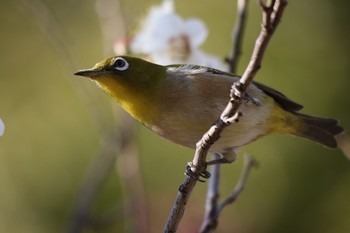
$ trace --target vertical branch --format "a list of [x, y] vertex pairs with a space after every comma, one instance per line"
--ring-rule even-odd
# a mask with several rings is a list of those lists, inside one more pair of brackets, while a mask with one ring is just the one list
[[165, 233], [175, 233], [182, 218], [185, 210], [185, 207], [190, 197], [192, 191], [196, 184], [197, 181], [198, 180], [190, 176], [186, 176], [185, 180], [184, 181], [180, 187], [178, 188], [178, 192], [173, 207], [169, 216], [166, 224], [164, 230]]
[[202, 233], [207, 233], [212, 232], [217, 228], [218, 222], [219, 217], [224, 207], [234, 202], [238, 197], [243, 190], [248, 179], [248, 175], [249, 175], [252, 168], [256, 163], [253, 157], [247, 154], [244, 158], [244, 165], [241, 174], [237, 183], [235, 187], [229, 197], [226, 198], [222, 203], [218, 204], [217, 198], [218, 199], [217, 193], [212, 199], [216, 198], [215, 207], [216, 208], [211, 208], [210, 216], [206, 217], [204, 222], [203, 222], [199, 232]]
[[[75, 233], [82, 232], [90, 220], [90, 209], [99, 189], [108, 175], [109, 175], [113, 168], [115, 163], [115, 151], [123, 150], [123, 143], [115, 145], [107, 140], [113, 139], [119, 140], [118, 135], [113, 134], [109, 135], [105, 135], [102, 149], [97, 156], [98, 158], [89, 171], [87, 177], [81, 188], [81, 191], [78, 199], [73, 208], [73, 213], [70, 221], [65, 232], [73, 232]], [[63, 27], [49, 6], [44, 1], [36, 0], [29, 2], [22, 0], [14, 1], [15, 6], [30, 12], [36, 20], [42, 32], [46, 35], [48, 40], [57, 54], [61, 57], [61, 60], [65, 66], [68, 74], [71, 74], [78, 62], [74, 49], [68, 36]], [[89, 108], [92, 117], [97, 128], [102, 128], [103, 117], [101, 111], [96, 110], [97, 104], [92, 104], [95, 100], [94, 98], [90, 98], [87, 90], [83, 90], [82, 86], [78, 85], [71, 81], [72, 86]], [[125, 134], [124, 138], [128, 138], [128, 134]]]
[[[114, 155], [117, 159], [118, 167], [117, 171], [120, 179], [121, 179], [122, 189], [124, 193], [123, 197], [124, 207], [124, 216], [130, 216], [132, 220], [130, 224], [125, 224], [126, 231], [149, 232], [148, 210], [147, 203], [145, 196], [145, 192], [142, 181], [142, 176], [140, 173], [140, 165], [138, 152], [133, 140], [135, 129], [134, 121], [128, 114], [123, 111], [114, 111], [120, 117], [118, 126], [113, 128], [114, 132], [120, 136], [119, 140], [110, 141], [113, 144], [122, 144], [123, 146], [122, 150], [116, 150]], [[104, 42], [104, 52], [107, 57], [113, 54], [113, 46], [116, 40], [126, 37], [127, 20], [122, 9], [121, 0], [96, 0], [96, 11], [99, 18]], [[107, 163], [104, 168], [110, 168]], [[114, 121], [118, 121], [117, 117], [115, 117]], [[128, 135], [128, 137], [124, 137], [123, 135]]]
[[277, 27], [280, 21], [287, 3], [287, 0], [279, 0], [271, 1], [271, 3], [267, 5], [262, 2], [262, 0], [258, 0], [259, 3], [263, 11], [263, 22], [261, 31], [255, 43], [255, 45], [251, 59], [247, 67], [240, 80], [240, 84], [241, 83], [245, 89], [254, 77], [257, 72], [260, 68], [265, 51], [273, 33]]
[[[218, 223], [216, 217], [219, 204], [219, 186], [220, 180], [221, 166], [220, 164], [216, 164], [211, 166], [211, 176], [208, 182], [208, 188], [205, 208], [205, 212], [204, 219], [200, 228], [200, 232], [207, 232], [207, 229], [216, 229]], [[213, 154], [212, 157], [213, 160], [219, 159], [222, 157], [218, 154]]]
[[116, 39], [124, 38], [127, 33], [127, 28], [126, 21], [122, 7], [122, 3], [121, 5], [122, 0], [96, 0], [95, 4], [95, 8], [100, 24], [103, 41], [104, 55], [106, 57], [114, 55], [113, 52], [113, 46], [115, 43]]
[[237, 3], [237, 11], [235, 24], [232, 35], [233, 46], [232, 49], [231, 56], [228, 60], [229, 64], [229, 71], [232, 73], [236, 73], [239, 59], [242, 52], [241, 50], [242, 46], [243, 37], [245, 28], [248, 9], [248, 4], [249, 0], [238, 0]]
[[239, 194], [243, 191], [244, 187], [247, 182], [250, 171], [256, 163], [256, 162], [252, 156], [250, 155], [246, 155], [244, 158], [244, 164], [241, 175], [237, 183], [230, 196], [227, 198], [218, 206], [217, 211], [217, 217], [218, 219], [219, 215], [224, 207], [232, 203], [238, 198]]
[[[77, 233], [82, 231], [88, 226], [91, 221], [90, 216], [92, 203], [95, 201], [97, 194], [107, 177], [113, 171], [117, 160], [119, 167], [118, 171], [124, 193], [124, 197], [123, 201], [124, 207], [124, 217], [131, 215], [132, 222], [125, 224], [125, 231], [145, 232], [149, 232], [148, 209], [146, 204], [145, 193], [143, 186], [139, 168], [139, 164], [138, 153], [132, 139], [135, 131], [135, 125], [133, 120], [123, 111], [113, 111], [119, 115], [119, 121], [115, 116], [112, 130], [105, 127], [100, 131], [104, 134], [104, 140], [101, 146], [101, 153], [96, 159], [82, 186], [76, 205], [74, 208], [73, 215], [67, 232]], [[103, 39], [104, 54], [110, 56], [113, 52], [113, 45], [117, 38], [121, 38], [126, 35], [126, 31], [125, 21], [121, 7], [121, 1], [109, 0], [96, 0], [96, 11], [99, 18]]]
[[[201, 176], [209, 177], [206, 171], [206, 156], [212, 144], [216, 142], [220, 137], [220, 135], [225, 128], [232, 123], [238, 122], [239, 118], [243, 115], [238, 110], [244, 95], [250, 83], [253, 79], [255, 75], [260, 68], [264, 53], [272, 35], [279, 22], [287, 2], [286, 0], [276, 0], [266, 5], [259, 1], [263, 11], [263, 17], [270, 20], [263, 22], [262, 28], [256, 42], [251, 59], [241, 79], [233, 84], [230, 96], [230, 100], [221, 115], [214, 124], [203, 136], [201, 140], [197, 143], [194, 158], [187, 171], [187, 176], [184, 182], [179, 189], [174, 206], [171, 212], [165, 227], [165, 232], [176, 232], [178, 226], [184, 213], [186, 204], [197, 181], [200, 175]], [[273, 8], [273, 12], [269, 10]], [[270, 22], [267, 25], [266, 22]]]
[[[211, 166], [211, 177], [208, 182], [208, 188], [205, 208], [205, 212], [204, 219], [200, 228], [200, 232], [207, 232], [216, 229], [217, 225], [218, 212], [219, 208], [218, 202], [219, 198], [219, 185], [221, 168], [221, 164], [215, 164]], [[236, 73], [237, 71], [238, 62], [240, 58], [243, 38], [246, 22], [248, 7], [248, 0], [237, 0], [236, 19], [233, 31], [232, 38], [232, 51], [231, 56], [228, 60], [229, 66], [229, 71], [232, 73]], [[213, 160], [221, 158], [216, 154], [212, 154]]]

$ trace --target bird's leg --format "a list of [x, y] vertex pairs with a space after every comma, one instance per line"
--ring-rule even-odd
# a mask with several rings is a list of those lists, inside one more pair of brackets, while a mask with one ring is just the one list
[[199, 175], [193, 172], [192, 169], [195, 166], [191, 163], [193, 162], [189, 162], [186, 167], [186, 170], [185, 175], [192, 177], [192, 178], [201, 182], [206, 182], [203, 180], [199, 178], [201, 177], [205, 179], [206, 179], [210, 178], [211, 174], [206, 170], [207, 166], [218, 164], [228, 164], [232, 163], [236, 160], [237, 156], [235, 152], [231, 149], [224, 152], [225, 153], [220, 153], [221, 158], [213, 160], [206, 162], [206, 166], [204, 172], [203, 172], [200, 174]]
[[208, 166], [216, 164], [229, 164], [235, 161], [237, 157], [236, 153], [232, 150], [230, 150], [223, 153], [221, 153], [222, 158], [217, 159], [206, 162], [207, 167]]

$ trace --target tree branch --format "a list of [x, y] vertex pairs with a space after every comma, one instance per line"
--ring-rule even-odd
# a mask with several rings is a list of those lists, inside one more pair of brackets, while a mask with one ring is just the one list
[[[215, 229], [217, 225], [217, 217], [216, 219], [219, 200], [219, 188], [220, 178], [221, 166], [220, 164], [216, 164], [211, 166], [211, 176], [208, 182], [208, 188], [205, 209], [205, 213], [203, 222], [199, 232], [206, 232], [207, 229]], [[212, 157], [213, 160], [219, 159], [222, 157], [218, 154], [213, 154]]]
[[[255, 159], [250, 155], [246, 155], [244, 158], [244, 167], [243, 167], [241, 175], [237, 183], [230, 196], [224, 200], [221, 204], [218, 204], [218, 193], [212, 193], [212, 197], [211, 200], [215, 200], [215, 202], [213, 203], [207, 203], [210, 204], [208, 207], [209, 208], [208, 213], [205, 218], [205, 221], [203, 222], [199, 232], [202, 233], [206, 233], [213, 232], [217, 227], [218, 219], [220, 214], [224, 207], [234, 202], [238, 197], [243, 190], [248, 179], [248, 175], [249, 175], [252, 168], [256, 163]], [[209, 183], [212, 182], [210, 178]], [[212, 205], [215, 204], [215, 206]]]
[[244, 167], [243, 167], [241, 175], [237, 183], [230, 196], [223, 201], [218, 207], [217, 210], [217, 214], [216, 218], [218, 218], [223, 208], [228, 205], [235, 201], [243, 190], [246, 183], [251, 170], [256, 164], [256, 162], [252, 156], [250, 155], [246, 155], [244, 158]]
[[[89, 227], [103, 222], [104, 218], [94, 219], [91, 218], [91, 208], [98, 194], [108, 175], [112, 172], [116, 165], [120, 166], [116, 170], [120, 179], [121, 187], [123, 194], [123, 211], [122, 216], [128, 220], [124, 225], [124, 231], [149, 232], [148, 207], [146, 203], [145, 192], [140, 174], [138, 153], [135, 147], [135, 143], [132, 139], [135, 134], [135, 128], [136, 126], [130, 116], [123, 111], [118, 112], [114, 111], [114, 126], [106, 128], [102, 123], [100, 126], [100, 131], [104, 138], [100, 153], [95, 160], [83, 184], [75, 205], [70, 223], [66, 232], [69, 233], [73, 232], [76, 233], [82, 232]], [[95, 4], [95, 8], [100, 24], [104, 48], [104, 52], [105, 56], [113, 54], [113, 44], [117, 38], [122, 38], [126, 36], [127, 22], [122, 5], [122, 1], [108, 0], [96, 0]], [[97, 111], [95, 107], [99, 104], [93, 104], [93, 115], [97, 116], [96, 123], [104, 122], [101, 115], [106, 111]], [[108, 214], [103, 216], [111, 217]]]
[[238, 0], [237, 3], [237, 12], [235, 24], [232, 35], [232, 38], [233, 44], [231, 56], [228, 60], [229, 64], [229, 71], [232, 73], [236, 73], [237, 71], [238, 62], [241, 54], [242, 43], [243, 39], [244, 31], [246, 23], [247, 12], [248, 10], [247, 8], [249, 0]]
[[[219, 164], [212, 165], [210, 170], [211, 176], [208, 183], [208, 188], [206, 201], [204, 218], [199, 232], [207, 232], [216, 229], [218, 221], [217, 221], [219, 214], [218, 215], [219, 195], [219, 185], [220, 179], [221, 165]], [[248, 0], [238, 0], [236, 10], [236, 19], [233, 31], [232, 38], [233, 43], [231, 57], [226, 60], [229, 64], [229, 71], [232, 73], [236, 73], [237, 68], [240, 57], [244, 31], [245, 27], [248, 8]], [[211, 159], [215, 160], [221, 157], [217, 154], [213, 154]]]
[[[261, 0], [259, 2], [262, 7], [264, 20], [261, 31], [256, 41], [253, 53], [250, 61], [245, 71], [239, 81], [234, 83], [231, 90], [230, 100], [221, 115], [214, 124], [203, 136], [201, 140], [197, 143], [194, 158], [189, 169], [192, 175], [187, 175], [183, 183], [180, 187], [177, 195], [175, 203], [169, 217], [164, 232], [176, 232], [178, 226], [185, 210], [185, 207], [193, 189], [197, 182], [200, 175], [205, 173], [206, 169], [206, 156], [212, 144], [216, 142], [225, 128], [232, 123], [237, 122], [241, 116], [241, 114], [238, 109], [242, 101], [242, 98], [254, 76], [260, 68], [264, 53], [272, 35], [280, 21], [284, 9], [287, 4], [287, 0], [281, 0], [271, 1], [270, 4], [263, 4]], [[273, 9], [271, 13], [270, 9]]]

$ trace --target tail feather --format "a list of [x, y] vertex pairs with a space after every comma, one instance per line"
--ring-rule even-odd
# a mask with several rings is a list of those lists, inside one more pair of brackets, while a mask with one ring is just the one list
[[337, 134], [336, 139], [339, 149], [341, 149], [345, 156], [350, 160], [350, 138], [347, 134], [343, 133], [342, 133], [338, 135]]
[[323, 145], [332, 148], [337, 148], [338, 144], [335, 136], [336, 136], [344, 132], [344, 129], [338, 125], [338, 120], [324, 118], [314, 117], [298, 113], [294, 113], [301, 119], [303, 123], [296, 133], [297, 136], [299, 136], [310, 139]]

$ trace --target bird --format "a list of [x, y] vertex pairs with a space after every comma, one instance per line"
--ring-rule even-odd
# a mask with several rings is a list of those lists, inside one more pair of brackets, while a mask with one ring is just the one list
[[[93, 68], [80, 70], [75, 75], [87, 77], [93, 81], [116, 101], [126, 111], [134, 118], [153, 132], [168, 140], [185, 147], [194, 148], [203, 135], [216, 120], [227, 105], [232, 84], [240, 79], [238, 75], [208, 67], [187, 64], [162, 66], [136, 57], [126, 56], [114, 56], [97, 63]], [[349, 159], [349, 139], [346, 135], [344, 130], [335, 119], [318, 117], [299, 113], [303, 106], [293, 101], [277, 90], [258, 82], [252, 82], [248, 87], [239, 110], [243, 115], [237, 123], [229, 126], [223, 131], [219, 140], [210, 147], [210, 152], [220, 154], [221, 158], [208, 162], [208, 165], [215, 164], [232, 163], [236, 158], [237, 151], [242, 147], [266, 135], [286, 134], [308, 139], [329, 148], [340, 148]]]

